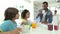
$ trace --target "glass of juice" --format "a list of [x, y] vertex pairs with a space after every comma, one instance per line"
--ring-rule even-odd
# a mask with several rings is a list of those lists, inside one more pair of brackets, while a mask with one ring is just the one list
[[32, 28], [36, 28], [37, 25], [34, 21], [32, 24]]
[[54, 30], [58, 30], [58, 25], [54, 25]]
[[48, 24], [48, 30], [53, 30], [53, 24]]

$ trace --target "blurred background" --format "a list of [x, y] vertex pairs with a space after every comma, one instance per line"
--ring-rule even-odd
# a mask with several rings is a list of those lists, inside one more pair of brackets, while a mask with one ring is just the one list
[[60, 14], [60, 0], [34, 0], [34, 12], [35, 10], [34, 15], [36, 15], [36, 14], [39, 10], [40, 9], [42, 8], [42, 3], [45, 1], [49, 2], [48, 3], [48, 7], [52, 12], [54, 15], [54, 11], [57, 10], [57, 13]]
[[[29, 18], [31, 21], [34, 21], [34, 18], [35, 18], [36, 14], [40, 8], [42, 8], [42, 2], [47, 1], [49, 3], [49, 6], [48, 7], [51, 11], [54, 12], [54, 10], [57, 10], [58, 12], [57, 13], [60, 14], [60, 0], [0, 0], [0, 21], [3, 21], [4, 20], [4, 12], [6, 8], [8, 8], [8, 7], [14, 7], [17, 8], [19, 10], [19, 13], [21, 15], [21, 13], [24, 9], [28, 9], [30, 11], [30, 18]], [[19, 20], [22, 20], [19, 18]], [[18, 22], [21, 22], [17, 20]], [[21, 16], [20, 17], [21, 17]], [[1, 23], [1, 22], [0, 23]]]

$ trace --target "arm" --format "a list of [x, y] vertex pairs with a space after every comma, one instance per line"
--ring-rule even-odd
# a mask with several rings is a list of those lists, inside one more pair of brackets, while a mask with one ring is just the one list
[[48, 22], [51, 23], [52, 23], [53, 19], [52, 11], [50, 15], [49, 14]]
[[0, 34], [11, 34], [11, 32], [0, 32]]
[[[17, 27], [15, 30], [11, 30], [10, 32], [9, 28], [9, 25], [12, 25], [8, 22], [9, 23], [5, 22], [0, 26], [0, 34], [19, 34], [19, 30], [20, 31]], [[7, 32], [7, 30], [8, 30], [8, 31]]]
[[38, 13], [36, 17], [37, 19], [40, 13]]
[[39, 12], [37, 14], [36, 18], [38, 18], [42, 11], [43, 10], [39, 10]]
[[0, 34], [20, 34], [19, 30], [17, 29], [9, 32], [1, 32], [0, 30]]

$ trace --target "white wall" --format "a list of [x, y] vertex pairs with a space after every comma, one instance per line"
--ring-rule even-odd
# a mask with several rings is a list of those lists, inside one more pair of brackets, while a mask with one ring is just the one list
[[33, 2], [31, 1], [32, 2], [28, 2], [24, 0], [1, 0], [0, 3], [0, 20], [1, 22], [4, 18], [4, 12], [7, 7], [14, 7], [20, 10], [20, 6], [23, 5], [24, 5], [24, 8], [21, 9], [28, 9], [29, 10], [31, 14], [30, 13], [30, 18], [29, 18], [32, 22], [34, 18], [33, 15], [34, 17], [33, 13], [34, 15], [33, 8]]

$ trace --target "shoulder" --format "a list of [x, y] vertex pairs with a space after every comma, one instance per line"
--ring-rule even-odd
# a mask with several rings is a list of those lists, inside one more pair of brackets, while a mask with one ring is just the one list
[[12, 23], [8, 20], [4, 21], [3, 22], [0, 26], [0, 28], [2, 31], [6, 31], [11, 24]]
[[52, 12], [49, 8], [48, 11], [52, 13]]
[[48, 10], [48, 13], [51, 14], [52, 14], [52, 12], [49, 8]]
[[21, 25], [26, 23], [27, 22], [24, 18], [23, 20], [22, 18]]
[[26, 20], [24, 19], [22, 19], [22, 22], [26, 22]]
[[7, 21], [4, 21], [2, 25], [11, 25], [11, 21], [9, 20], [5, 20]]

